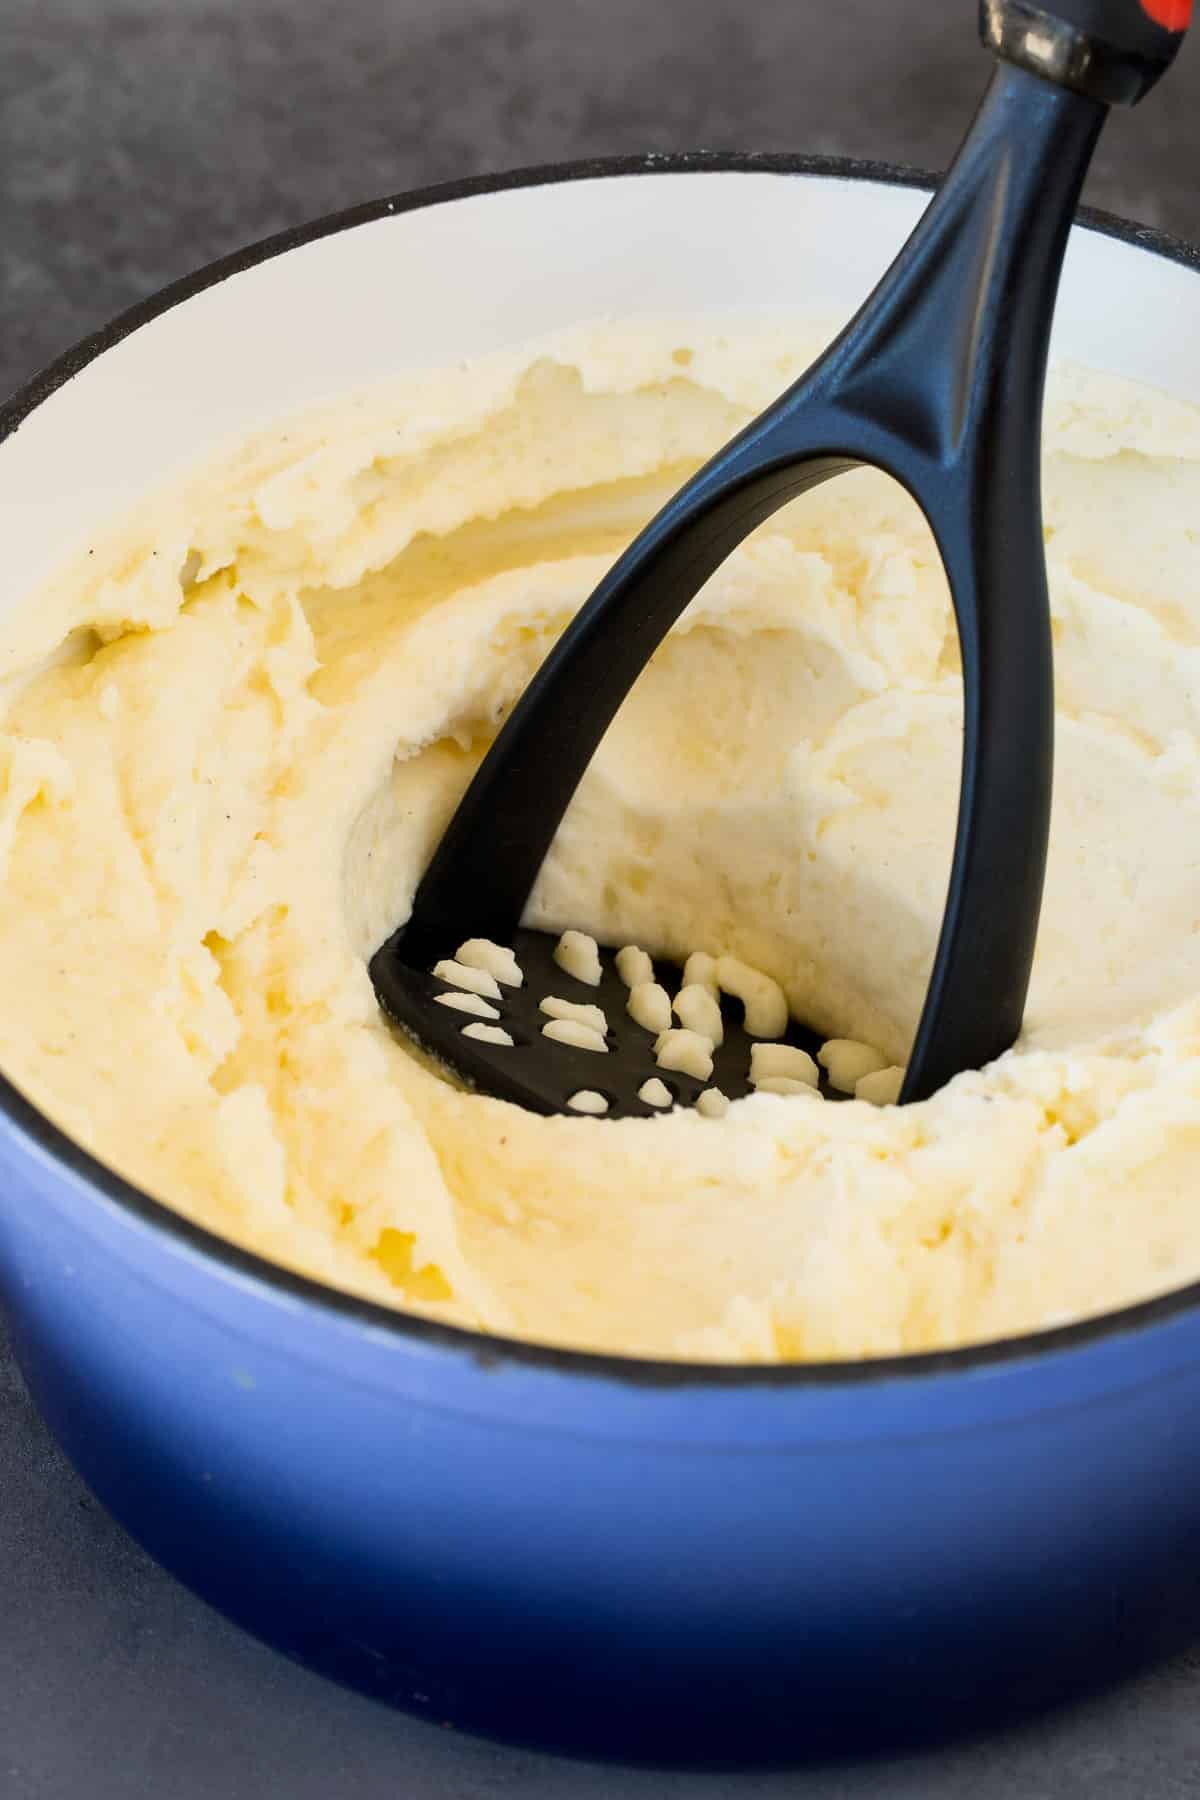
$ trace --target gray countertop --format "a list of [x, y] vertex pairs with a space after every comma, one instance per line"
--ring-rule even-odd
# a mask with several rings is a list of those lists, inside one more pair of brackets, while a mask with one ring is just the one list
[[[828, 151], [943, 167], [983, 79], [970, 0], [626, 0], [230, 0], [0, 0], [0, 389], [10, 390], [75, 339], [171, 278], [261, 235], [368, 197], [488, 169], [598, 153], [706, 147]], [[1168, 1800], [1200, 1793], [1200, 1658], [1187, 1659], [1088, 1705], [970, 1747], [900, 1761], [780, 1774], [669, 1775], [564, 1763], [471, 1740], [386, 1711], [302, 1672], [228, 1626], [161, 1573], [93, 1502], [36, 1417], [0, 1334], [0, 1797], [9, 1800], [243, 1800], [277, 1794], [292, 1800], [492, 1800], [519, 1792], [524, 1800], [717, 1800], [729, 1796], [838, 1800], [999, 1800]], [[1200, 240], [1200, 50], [1193, 44], [1169, 83], [1140, 111], [1113, 121], [1089, 185], [1089, 201]]]

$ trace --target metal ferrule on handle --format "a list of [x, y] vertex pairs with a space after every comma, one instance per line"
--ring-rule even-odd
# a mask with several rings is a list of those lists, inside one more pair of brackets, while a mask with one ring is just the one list
[[1174, 60], [1190, 22], [1193, 0], [1044, 0], [980, 0], [980, 27], [984, 43], [999, 57], [1035, 75], [1105, 104], [1135, 104], [1149, 91]]

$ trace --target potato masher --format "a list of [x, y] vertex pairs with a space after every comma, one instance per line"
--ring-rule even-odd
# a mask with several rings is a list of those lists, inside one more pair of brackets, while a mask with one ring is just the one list
[[[638, 1093], [655, 1069], [652, 1037], [626, 1013], [626, 991], [605, 953], [599, 987], [574, 981], [553, 961], [554, 939], [520, 926], [525, 904], [561, 819], [606, 729], [650, 656], [698, 589], [740, 541], [785, 503], [838, 473], [871, 464], [899, 480], [925, 513], [947, 573], [956, 616], [964, 685], [964, 737], [957, 827], [944, 921], [900, 1099], [925, 1099], [959, 1071], [987, 1063], [1013, 1044], [1021, 1025], [1039, 919], [1050, 815], [1053, 745], [1053, 668], [1040, 493], [1041, 416], [1049, 336], [1062, 261], [1081, 186], [1110, 105], [1137, 103], [1173, 61], [1189, 22], [1191, 0], [981, 0], [981, 37], [999, 64], [953, 165], [907, 243], [855, 318], [807, 373], [694, 476], [637, 537], [559, 639], [525, 690], [466, 791], [418, 886], [410, 917], [373, 956], [369, 972], [386, 1015], [467, 1084], [544, 1113], [562, 1112], [581, 1089], [600, 1093], [611, 1115], [650, 1113]], [[525, 981], [501, 987], [494, 1032], [444, 1002], [450, 990], [431, 971], [468, 938], [514, 947]], [[607, 1048], [603, 1055], [544, 1036], [540, 999], [549, 993], [603, 1006]], [[737, 1008], [724, 1003], [724, 1038], [711, 1079], [730, 1097], [746, 1092], [750, 1046]], [[689, 1075], [670, 1076], [671, 1100], [690, 1104], [705, 1084]], [[803, 1045], [812, 1037], [793, 1023], [788, 1041]], [[669, 986], [679, 975], [658, 965], [655, 972]]]

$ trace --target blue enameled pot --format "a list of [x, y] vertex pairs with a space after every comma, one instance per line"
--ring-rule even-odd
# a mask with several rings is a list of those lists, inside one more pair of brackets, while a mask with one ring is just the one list
[[[22, 1370], [45, 1417], [95, 1493], [164, 1566], [236, 1621], [307, 1665], [428, 1718], [540, 1744], [621, 1756], [753, 1760], [957, 1732], [1100, 1682], [1183, 1643], [1200, 1622], [1200, 1286], [1069, 1328], [959, 1352], [845, 1366], [716, 1369], [551, 1351], [419, 1322], [281, 1271], [193, 1226], [100, 1165], [0, 1081], [0, 1287]], [[163, 293], [65, 357], [0, 413], [0, 493], [8, 605], [19, 605], [71, 546], [177, 467], [275, 417], [414, 363], [445, 363], [596, 315], [761, 305], [847, 312], [904, 238], [926, 197], [922, 182], [887, 169], [775, 158], [689, 157], [547, 169], [385, 201], [261, 244]], [[1199, 266], [1186, 248], [1094, 215], [1073, 234], [1058, 321], [1059, 350], [1200, 399]]]

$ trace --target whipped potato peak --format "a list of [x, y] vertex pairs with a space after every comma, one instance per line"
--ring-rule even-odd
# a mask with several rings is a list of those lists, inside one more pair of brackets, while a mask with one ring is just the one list
[[539, 1002], [539, 1010], [545, 1013], [553, 1020], [570, 1021], [586, 1028], [603, 1038], [608, 1028], [607, 1018], [602, 1006], [577, 1003], [556, 996], [546, 996]]
[[903, 1086], [906, 1070], [901, 1067], [893, 1067], [871, 1072], [861, 1077], [856, 1084], [854, 1091], [856, 1099], [880, 1106], [892, 1106], [898, 1103]]
[[707, 1088], [697, 1097], [696, 1110], [703, 1117], [713, 1119], [723, 1118], [728, 1112], [730, 1103], [726, 1096], [717, 1088]]
[[475, 966], [465, 965], [453, 959], [444, 959], [433, 965], [432, 974], [439, 980], [452, 986], [489, 999], [497, 1000], [502, 996], [496, 977], [486, 970]]
[[463, 1036], [503, 1047], [513, 1047], [514, 1040], [510, 1033], [501, 1026], [475, 1022], [461, 1028]]
[[648, 954], [638, 946], [627, 945], [618, 951], [615, 960], [618, 972], [622, 981], [631, 990], [637, 986], [654, 984], [655, 978], [652, 960]]
[[568, 1107], [578, 1114], [598, 1116], [604, 1116], [609, 1110], [609, 1102], [605, 1096], [593, 1090], [584, 1089], [577, 1092], [568, 1099]]
[[602, 977], [602, 970], [597, 941], [588, 934], [570, 928], [562, 933], [554, 954], [555, 960], [565, 972], [586, 985], [594, 987], [599, 985]]
[[713, 1043], [707, 1036], [686, 1028], [666, 1029], [657, 1039], [655, 1045], [655, 1059], [658, 1066], [665, 1071], [676, 1071], [688, 1074], [701, 1081], [707, 1081], [713, 1073]]
[[724, 1027], [719, 1005], [709, 989], [703, 984], [697, 983], [683, 986], [672, 1002], [672, 1008], [681, 1025], [708, 1038], [715, 1048], [724, 1042]]
[[657, 1037], [665, 1033], [672, 1027], [672, 1002], [665, 988], [655, 981], [638, 983], [630, 989], [626, 1010], [636, 1023]]
[[488, 939], [472, 939], [465, 942], [459, 947], [454, 960], [459, 965], [486, 971], [499, 983], [519, 988], [523, 985], [524, 975], [514, 952], [510, 947], [499, 945]]
[[589, 1025], [568, 1019], [554, 1019], [542, 1026], [542, 1035], [548, 1039], [570, 1046], [606, 1055], [608, 1048], [603, 1032]]
[[753, 1037], [769, 1039], [781, 1037], [787, 1028], [789, 1015], [787, 997], [781, 985], [757, 968], [750, 968], [745, 962], [734, 956], [723, 955], [718, 960], [716, 970], [717, 980], [721, 990], [743, 1001], [745, 1030]]
[[[872, 1356], [989, 1339], [1100, 1312], [1200, 1277], [1200, 450], [1200, 413], [1172, 397], [1065, 364], [1052, 372], [1046, 412], [1044, 506], [1057, 667], [1057, 766], [1046, 899], [1025, 1030], [1012, 1052], [914, 1107], [888, 1104], [898, 1093], [936, 942], [951, 855], [961, 747], [960, 661], [944, 576], [922, 516], [895, 484], [866, 470], [824, 485], [770, 520], [709, 580], [639, 679], [578, 791], [529, 902], [528, 924], [570, 938], [558, 996], [583, 1006], [596, 942], [618, 946], [629, 997], [654, 979], [650, 956], [684, 967], [683, 987], [737, 996], [766, 1047], [794, 1015], [820, 1035], [832, 1084], [875, 1103], [832, 1104], [796, 1074], [772, 1073], [733, 1104], [710, 1085], [694, 1107], [664, 1105], [648, 1068], [651, 1118], [609, 1118], [601, 1052], [568, 1117], [546, 1118], [457, 1086], [386, 1026], [367, 975], [368, 958], [397, 927], [456, 802], [525, 684], [622, 547], [682, 479], [801, 371], [829, 333], [809, 320], [767, 315], [602, 322], [492, 359], [398, 378], [197, 460], [195, 475], [151, 495], [42, 591], [13, 598], [0, 634], [0, 1066], [55, 1121], [122, 1174], [219, 1234], [342, 1289], [454, 1323], [579, 1348], [736, 1362]], [[442, 997], [469, 1032], [503, 1033], [501, 988], [520, 974], [497, 946], [469, 939], [447, 963]], [[711, 1051], [711, 1008], [651, 1022], [694, 1070]]]
[[472, 1014], [479, 1018], [487, 1020], [498, 1020], [501, 1016], [500, 1010], [480, 995], [470, 992], [453, 991], [435, 996], [436, 1003], [448, 1008]]
[[784, 1044], [759, 1042], [752, 1045], [750, 1079], [757, 1087], [772, 1079], [782, 1079], [797, 1082], [815, 1090], [819, 1081], [818, 1065], [804, 1049]]
[[638, 1091], [638, 1097], [646, 1104], [659, 1109], [671, 1107], [673, 1103], [671, 1093], [664, 1082], [658, 1078], [649, 1078]]
[[826, 1041], [819, 1052], [817, 1060], [827, 1073], [831, 1087], [844, 1093], [853, 1094], [859, 1082], [866, 1076], [880, 1072], [886, 1067], [886, 1059], [870, 1046], [849, 1040], [835, 1038]]
[[701, 986], [707, 989], [714, 1001], [719, 1003], [721, 991], [717, 976], [717, 958], [703, 951], [690, 953], [684, 966], [683, 979], [683, 987]]

